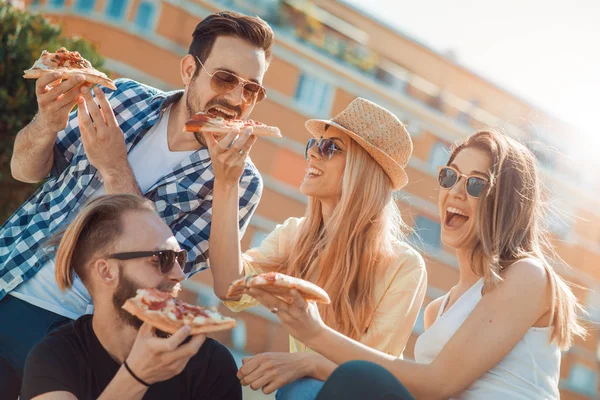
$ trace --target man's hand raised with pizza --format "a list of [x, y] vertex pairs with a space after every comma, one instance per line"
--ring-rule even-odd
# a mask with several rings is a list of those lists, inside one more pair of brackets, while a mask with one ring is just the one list
[[127, 159], [127, 152], [125, 140], [123, 133], [117, 122], [111, 106], [103, 91], [97, 86], [93, 89], [95, 100], [88, 87], [82, 87], [78, 105], [78, 119], [82, 143], [87, 157], [91, 164], [101, 173], [107, 194], [124, 193], [141, 194], [138, 187], [133, 173]]
[[66, 128], [69, 117], [69, 113], [77, 103], [81, 95], [81, 87], [91, 87], [91, 83], [86, 83], [84, 75], [76, 75], [69, 79], [61, 80], [61, 74], [58, 73], [42, 75], [36, 82], [36, 94], [39, 110], [35, 120], [42, 131], [51, 133], [54, 141], [57, 132]]
[[52, 168], [54, 157], [52, 149], [56, 140], [58, 132], [66, 128], [69, 117], [69, 114], [81, 96], [80, 88], [85, 87], [90, 87], [91, 83], [86, 83], [83, 75], [76, 75], [68, 79], [63, 80], [60, 73], [42, 75], [36, 82], [36, 95], [38, 106], [38, 112], [33, 120], [15, 139], [11, 169], [14, 178], [26, 182], [37, 182], [45, 178]]

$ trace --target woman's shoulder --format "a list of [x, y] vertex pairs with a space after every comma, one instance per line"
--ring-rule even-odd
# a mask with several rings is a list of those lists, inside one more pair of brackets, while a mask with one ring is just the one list
[[299, 218], [295, 217], [290, 217], [281, 223], [276, 225], [275, 227], [268, 236], [272, 238], [277, 237], [283, 234], [289, 234], [297, 231], [302, 223], [304, 219], [304, 217]]
[[300, 227], [300, 226], [305, 219], [305, 217], [288, 217], [283, 223], [278, 225], [278, 227], [290, 228], [291, 229]]
[[527, 257], [514, 262], [504, 269], [502, 276], [505, 282], [520, 282], [524, 281], [542, 286], [545, 286], [549, 283], [547, 273], [546, 267], [543, 261], [534, 257]]
[[424, 260], [420, 253], [410, 245], [405, 242], [398, 241], [393, 244], [393, 250], [389, 256], [389, 260], [386, 264], [384, 271], [385, 276], [384, 280], [388, 282], [394, 282], [394, 284], [403, 285], [406, 279], [413, 281], [419, 285], [426, 281], [427, 274]]
[[396, 241], [393, 245], [393, 252], [391, 256], [392, 260], [393, 260], [392, 265], [394, 265], [396, 269], [425, 271], [425, 263], [421, 254], [409, 244], [403, 241]]

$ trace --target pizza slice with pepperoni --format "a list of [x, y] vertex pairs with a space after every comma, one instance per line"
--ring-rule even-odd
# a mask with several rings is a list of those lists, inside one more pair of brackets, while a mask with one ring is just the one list
[[232, 282], [228, 290], [227, 297], [231, 298], [241, 296], [245, 288], [259, 288], [268, 292], [286, 302], [291, 303], [292, 299], [290, 292], [293, 289], [297, 290], [302, 297], [306, 300], [320, 303], [329, 304], [330, 300], [329, 295], [320, 287], [308, 281], [276, 272], [267, 272], [258, 274], [250, 275]]
[[116, 91], [115, 83], [102, 72], [94, 68], [90, 62], [81, 56], [79, 52], [75, 51], [70, 51], [63, 47], [61, 47], [54, 53], [44, 50], [39, 58], [30, 69], [24, 71], [24, 78], [29, 79], [39, 79], [43, 74], [56, 73], [61, 73], [60, 79], [68, 79], [76, 75], [83, 75], [86, 81], [93, 84], [98, 84]]
[[220, 117], [212, 116], [206, 113], [201, 112], [192, 116], [190, 120], [185, 123], [185, 131], [192, 132], [204, 132], [221, 133], [225, 134], [234, 129], [238, 129], [241, 131], [247, 127], [252, 127], [254, 135], [259, 136], [282, 137], [280, 130], [276, 127], [266, 125], [260, 122], [252, 120], [227, 119]]
[[136, 296], [127, 300], [124, 304], [122, 308], [143, 321], [166, 333], [173, 334], [183, 326], [188, 324], [191, 328], [191, 335], [212, 332], [231, 329], [236, 326], [236, 320], [222, 315], [216, 310], [189, 304], [172, 297], [170, 293], [155, 289], [138, 289]]

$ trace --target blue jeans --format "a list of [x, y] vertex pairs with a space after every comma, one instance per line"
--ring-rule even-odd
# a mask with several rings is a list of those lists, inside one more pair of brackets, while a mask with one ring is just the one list
[[2, 399], [13, 400], [19, 395], [25, 360], [30, 350], [48, 333], [71, 320], [67, 318], [35, 306], [7, 294], [0, 302], [0, 391]]
[[311, 378], [303, 378], [290, 383], [279, 389], [276, 394], [276, 400], [315, 400], [324, 383], [323, 381]]
[[317, 400], [415, 400], [414, 398], [396, 377], [395, 377], [386, 369], [376, 364], [365, 361], [353, 361], [342, 364], [338, 367], [327, 380], [318, 395]]

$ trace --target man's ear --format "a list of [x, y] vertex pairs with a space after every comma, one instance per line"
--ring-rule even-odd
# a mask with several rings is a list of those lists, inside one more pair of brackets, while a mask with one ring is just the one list
[[117, 286], [119, 279], [119, 266], [115, 263], [109, 263], [108, 260], [100, 258], [93, 262], [92, 266], [92, 270], [100, 279], [104, 284], [111, 286]]
[[180, 65], [181, 75], [182, 81], [185, 86], [189, 86], [195, 73], [197, 68], [201, 68], [196, 62], [194, 56], [188, 54], [181, 60]]

